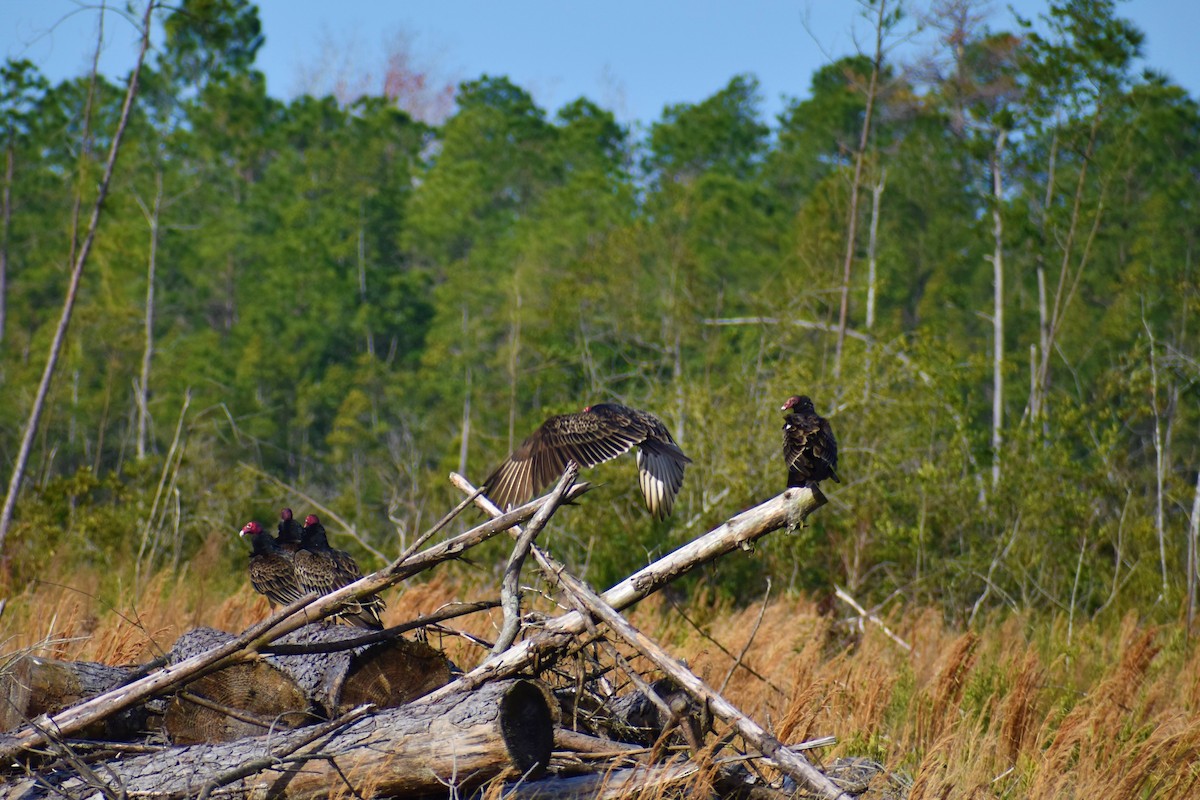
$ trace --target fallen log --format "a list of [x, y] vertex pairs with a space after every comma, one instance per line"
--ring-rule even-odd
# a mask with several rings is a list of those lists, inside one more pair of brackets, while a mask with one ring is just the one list
[[[257, 659], [259, 650], [278, 638], [322, 617], [334, 613], [346, 600], [374, 593], [444, 561], [455, 558], [471, 547], [530, 517], [546, 502], [546, 498], [538, 498], [518, 508], [420, 552], [403, 555], [387, 567], [327, 595], [310, 594], [285, 607], [267, 619], [253, 626], [230, 642], [192, 657], [170, 669], [157, 669], [133, 682], [103, 693], [54, 714], [42, 714], [17, 730], [0, 736], [0, 764], [8, 764], [23, 752], [47, 743], [54, 736], [71, 736], [108, 717], [223, 667]], [[567, 494], [566, 503], [589, 490], [589, 485], [575, 484]]]
[[[315, 648], [310, 652], [268, 655], [254, 662], [231, 665], [201, 678], [176, 695], [168, 709], [164, 727], [172, 742], [182, 744], [228, 741], [282, 727], [297, 727], [324, 718], [333, 718], [365, 703], [382, 709], [403, 705], [449, 682], [452, 666], [442, 653], [426, 644], [397, 638], [338, 650], [324, 648], [361, 638], [361, 630], [330, 623], [315, 623], [278, 639], [280, 644]], [[219, 646], [235, 638], [234, 634], [207, 628], [196, 628], [182, 635], [170, 652], [171, 663], [183, 662], [206, 649]]]
[[[531, 680], [497, 681], [474, 692], [450, 695], [432, 703], [423, 698], [403, 707], [370, 714], [313, 741], [310, 727], [226, 743], [173, 747], [157, 753], [93, 763], [90, 778], [71, 770], [11, 781], [0, 789], [0, 800], [34, 800], [59, 797], [102, 798], [108, 792], [131, 798], [142, 796], [165, 798], [193, 796], [202, 793], [221, 798], [281, 797], [286, 798], [325, 798], [339, 791], [364, 797], [445, 794], [448, 786], [469, 789], [499, 776], [537, 778], [549, 764], [554, 738], [554, 713], [543, 686]], [[258, 767], [254, 774], [240, 774], [246, 764]]]
[[[113, 666], [94, 662], [72, 662], [40, 657], [26, 654], [13, 659], [0, 670], [0, 730], [11, 730], [42, 714], [52, 714], [90, 697], [109, 690], [129, 680], [136, 672], [136, 667]], [[139, 706], [97, 721], [80, 732], [83, 737], [123, 741], [131, 739], [161, 718], [164, 708], [161, 702], [150, 708]]]

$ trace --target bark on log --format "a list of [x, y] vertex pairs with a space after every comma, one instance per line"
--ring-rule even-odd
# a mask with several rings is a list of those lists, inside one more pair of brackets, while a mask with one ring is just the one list
[[[325, 798], [340, 791], [365, 797], [432, 794], [444, 795], [449, 785], [468, 789], [500, 775], [538, 777], [549, 762], [554, 736], [554, 715], [544, 688], [531, 680], [495, 681], [475, 693], [451, 695], [433, 703], [424, 699], [362, 718], [282, 759], [270, 759], [261, 771], [210, 791], [213, 798], [281, 797], [286, 798]], [[160, 753], [93, 764], [93, 775], [127, 798], [196, 795], [215, 778], [241, 763], [288, 752], [290, 743], [303, 739], [308, 731], [299, 729], [222, 744], [175, 747]], [[0, 800], [33, 800], [67, 795], [82, 800], [101, 799], [105, 793], [76, 774], [66, 772], [10, 782], [0, 789]]]
[[[5, 665], [0, 675], [0, 730], [11, 730], [42, 714], [51, 714], [88, 698], [102, 693], [128, 680], [136, 671], [135, 667], [112, 666], [93, 662], [70, 662], [28, 655], [24, 655]], [[161, 701], [154, 708], [138, 707], [91, 725], [80, 734], [87, 738], [102, 738], [112, 740], [129, 740], [156, 722], [164, 710]]]
[[[281, 728], [293, 728], [312, 723], [317, 718], [333, 718], [367, 702], [381, 709], [403, 705], [449, 682], [450, 664], [440, 652], [423, 643], [397, 639], [338, 651], [266, 656], [259, 661], [229, 666], [191, 683], [170, 702], [164, 725], [173, 744], [227, 742]], [[233, 634], [209, 628], [196, 628], [182, 635], [170, 652], [171, 663], [178, 663], [235, 638]], [[360, 630], [330, 623], [315, 623], [279, 639], [282, 644], [306, 645], [335, 643], [360, 638]]]

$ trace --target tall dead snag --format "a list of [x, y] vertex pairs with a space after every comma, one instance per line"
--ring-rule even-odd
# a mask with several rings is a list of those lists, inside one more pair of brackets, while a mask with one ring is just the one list
[[[843, 354], [848, 318], [849, 289], [857, 235], [859, 193], [864, 163], [870, 138], [872, 122], [883, 58], [885, 34], [890, 23], [886, 0], [877, 0], [878, 6], [875, 24], [875, 48], [872, 60], [872, 69], [866, 93], [866, 100], [858, 148], [855, 154], [855, 162], [848, 215], [846, 247], [843, 265], [837, 336], [833, 371], [835, 383], [840, 382]], [[839, 395], [842, 388], [838, 385]]]
[[[221, 798], [279, 797], [286, 798], [325, 798], [343, 789], [350, 797], [445, 794], [447, 787], [471, 788], [500, 775], [535, 777], [548, 765], [553, 745], [555, 715], [544, 691], [537, 683], [526, 680], [497, 681], [472, 692], [449, 694], [436, 701], [422, 699], [399, 708], [364, 716], [313, 741], [311, 728], [283, 731], [222, 744], [170, 748], [163, 752], [105, 762], [91, 773], [105, 784], [100, 787], [72, 771], [10, 782], [0, 790], [1, 800], [34, 800], [67, 796], [103, 795], [105, 790], [127, 796], [145, 794], [160, 798], [195, 796], [219, 788]], [[252, 774], [246, 774], [242, 764], [260, 767]]]
[[149, 45], [151, 20], [156, 3], [152, 0], [147, 5], [142, 21], [142, 38], [135, 66], [131, 74], [118, 123], [114, 134], [85, 235], [75, 259], [59, 322], [50, 346], [45, 366], [30, 412], [17, 455], [4, 504], [0, 514], [0, 552], [2, 552], [30, 453], [71, 319], [83, 271], [91, 251], [131, 110], [138, 88], [140, 74]]
[[1006, 129], [1001, 129], [997, 135], [990, 163], [993, 188], [993, 252], [992, 256], [994, 289], [993, 328], [994, 345], [993, 350], [993, 404], [991, 445], [993, 450], [992, 477], [993, 490], [998, 486], [1001, 475], [1001, 464], [1003, 405], [1004, 314], [1003, 286], [1004, 282], [1003, 242], [1003, 219], [1002, 214], [1003, 192], [1001, 165], [1007, 134]]

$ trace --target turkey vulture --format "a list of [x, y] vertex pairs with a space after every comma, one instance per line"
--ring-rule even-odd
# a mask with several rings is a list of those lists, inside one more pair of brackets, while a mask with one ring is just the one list
[[293, 554], [300, 549], [300, 543], [302, 531], [302, 524], [294, 518], [292, 509], [286, 507], [281, 509], [280, 514], [281, 521], [278, 525], [278, 534], [277, 541], [283, 551], [287, 554]]
[[682, 484], [685, 464], [692, 462], [681, 450], [662, 421], [650, 413], [613, 403], [602, 403], [586, 407], [582, 412], [550, 417], [513, 452], [483, 483], [484, 492], [501, 509], [527, 501], [559, 478], [570, 459], [588, 468], [618, 457], [636, 446], [640, 486], [648, 508], [655, 518], [664, 519], [671, 513], [675, 498]]
[[[344, 551], [332, 549], [328, 544], [326, 531], [315, 514], [306, 517], [301, 537], [301, 547], [294, 556], [295, 569], [298, 581], [304, 591], [316, 591], [321, 594], [328, 594], [361, 578], [361, 571], [350, 555]], [[374, 630], [383, 629], [380, 613], [385, 607], [384, 601], [376, 595], [370, 596], [347, 602], [345, 609], [336, 615], [353, 625]]]
[[780, 409], [787, 412], [783, 429], [783, 451], [788, 470], [788, 487], [814, 486], [828, 477], [840, 483], [836, 470], [837, 464], [837, 444], [828, 420], [817, 414], [810, 398], [806, 396], [791, 396]]
[[262, 527], [257, 521], [251, 521], [241, 529], [240, 536], [250, 536], [253, 549], [249, 561], [249, 575], [252, 585], [257, 592], [266, 596], [274, 605], [287, 605], [303, 596], [305, 592], [300, 586], [290, 558], [280, 549], [279, 545]]

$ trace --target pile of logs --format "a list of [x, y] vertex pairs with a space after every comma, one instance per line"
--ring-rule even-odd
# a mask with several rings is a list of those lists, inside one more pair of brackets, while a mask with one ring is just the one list
[[[553, 513], [588, 489], [571, 463], [551, 493], [504, 514], [458, 475], [450, 477], [469, 497], [391, 565], [329, 595], [305, 597], [237, 635], [203, 627], [187, 632], [160, 661], [133, 669], [23, 657], [0, 674], [2, 783], [0, 798], [374, 797], [459, 796], [475, 790], [490, 797], [571, 798], [708, 794], [717, 796], [850, 798], [863, 791], [877, 769], [869, 763], [850, 760], [820, 771], [802, 753], [808, 745], [786, 746], [630, 624], [619, 612], [686, 573], [782, 527], [796, 525], [826, 502], [818, 490], [795, 488], [737, 516], [599, 594], [534, 543]], [[378, 633], [323, 622], [346, 599], [376, 593], [506, 531], [517, 539], [503, 577], [499, 603], [464, 604]], [[499, 604], [505, 622], [489, 657], [465, 673], [420, 638], [411, 641], [400, 634]], [[522, 617], [518, 576], [530, 556], [569, 611], [551, 619]], [[429, 539], [473, 501], [493, 519], [427, 548]], [[637, 691], [613, 696], [603, 672], [583, 653], [603, 653]], [[652, 663], [659, 676], [651, 681], [629, 666], [630, 652]], [[726, 758], [736, 742], [738, 758]]]

